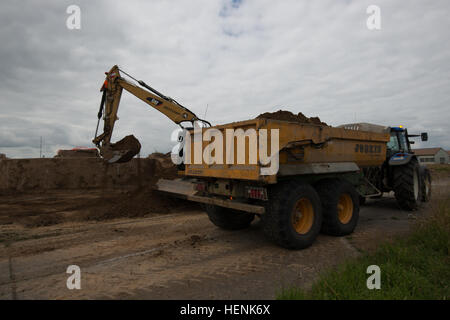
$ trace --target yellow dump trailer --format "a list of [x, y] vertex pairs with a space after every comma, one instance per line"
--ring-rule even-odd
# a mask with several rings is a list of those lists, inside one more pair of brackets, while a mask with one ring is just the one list
[[[381, 165], [386, 160], [386, 143], [390, 138], [389, 133], [382, 133], [351, 130], [311, 124], [306, 124], [268, 119], [255, 119], [246, 121], [232, 123], [209, 128], [205, 128], [198, 132], [203, 139], [194, 138], [194, 130], [190, 131], [190, 152], [185, 160], [186, 167], [185, 176], [262, 181], [275, 184], [278, 176], [332, 172], [337, 172]], [[266, 154], [278, 153], [279, 170], [268, 175], [261, 174], [261, 169], [268, 166], [261, 163], [261, 140], [266, 140]], [[216, 130], [220, 131], [223, 141], [214, 148], [205, 149], [213, 144], [214, 140], [204, 139], [205, 132], [209, 130]], [[222, 157], [211, 163], [205, 163], [205, 159], [210, 152], [214, 158], [218, 148], [222, 146]], [[278, 147], [272, 151], [272, 136], [273, 132], [278, 132]], [[201, 145], [201, 157], [195, 158], [195, 149]], [[265, 130], [268, 135], [261, 134], [261, 130]], [[239, 157], [243, 160], [239, 162]]]
[[204, 204], [210, 220], [220, 228], [236, 230], [248, 227], [256, 215], [262, 219], [265, 234], [279, 245], [293, 249], [305, 248], [313, 243], [320, 230], [331, 235], [345, 235], [353, 232], [359, 218], [359, 200], [361, 196], [375, 196], [381, 193], [362, 173], [362, 168], [381, 167], [386, 160], [386, 144], [390, 138], [389, 132], [366, 131], [268, 119], [254, 119], [206, 128], [188, 130], [184, 137], [184, 179], [177, 181], [159, 180], [157, 188]]

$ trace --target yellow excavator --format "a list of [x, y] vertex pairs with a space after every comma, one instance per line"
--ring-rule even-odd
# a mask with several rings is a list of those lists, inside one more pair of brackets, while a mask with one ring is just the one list
[[[145, 83], [144, 81], [136, 79], [115, 65], [109, 72], [105, 72], [106, 78], [100, 90], [102, 94], [95, 136], [93, 143], [99, 148], [101, 156], [110, 163], [116, 163], [127, 162], [140, 152], [141, 146], [140, 142], [132, 135], [126, 137], [115, 143], [111, 143], [111, 138], [115, 123], [118, 119], [118, 111], [123, 88], [130, 93], [165, 115], [182, 128], [187, 123], [193, 126], [195, 122], [200, 122], [204, 126], [212, 126], [209, 122], [198, 117], [191, 111], [173, 99], [159, 92]], [[103, 133], [98, 135], [99, 124], [102, 117], [104, 121], [104, 126]], [[121, 76], [121, 72], [139, 84], [139, 86], [125, 79]]]

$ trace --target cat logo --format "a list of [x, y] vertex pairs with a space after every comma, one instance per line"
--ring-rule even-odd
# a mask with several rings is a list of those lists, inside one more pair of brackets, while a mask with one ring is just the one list
[[156, 106], [160, 105], [162, 102], [156, 99], [151, 97], [147, 97], [146, 100], [148, 100], [148, 101]]

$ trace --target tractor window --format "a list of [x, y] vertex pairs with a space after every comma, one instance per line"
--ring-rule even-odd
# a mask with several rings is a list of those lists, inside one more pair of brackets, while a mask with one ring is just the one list
[[398, 141], [398, 138], [396, 132], [391, 132], [391, 135], [390, 140], [387, 144], [387, 147], [391, 153], [397, 152], [401, 149], [400, 148]]
[[398, 136], [400, 144], [400, 149], [404, 152], [408, 152], [408, 147], [407, 143], [406, 136], [405, 132], [398, 132]]

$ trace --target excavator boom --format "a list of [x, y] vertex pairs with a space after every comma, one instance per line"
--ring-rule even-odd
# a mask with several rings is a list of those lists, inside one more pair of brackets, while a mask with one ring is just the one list
[[[200, 121], [210, 126], [209, 122], [198, 118], [195, 114], [174, 100], [166, 96], [149, 86], [143, 81], [135, 79], [122, 71], [124, 73], [136, 81], [140, 86], [137, 85], [121, 77], [119, 66], [115, 65], [106, 73], [106, 79], [101, 89], [102, 93], [102, 98], [98, 115], [98, 121], [97, 128], [93, 142], [100, 150], [100, 153], [104, 159], [111, 163], [118, 162], [125, 162], [131, 160], [140, 150], [141, 146], [138, 140], [133, 136], [128, 136], [121, 140], [115, 143], [111, 143], [111, 138], [115, 123], [118, 119], [117, 115], [123, 88], [127, 91], [152, 107], [164, 114], [175, 123], [181, 125], [186, 122], [193, 124], [196, 121]], [[103, 133], [97, 135], [100, 121], [103, 116], [104, 123]]]

